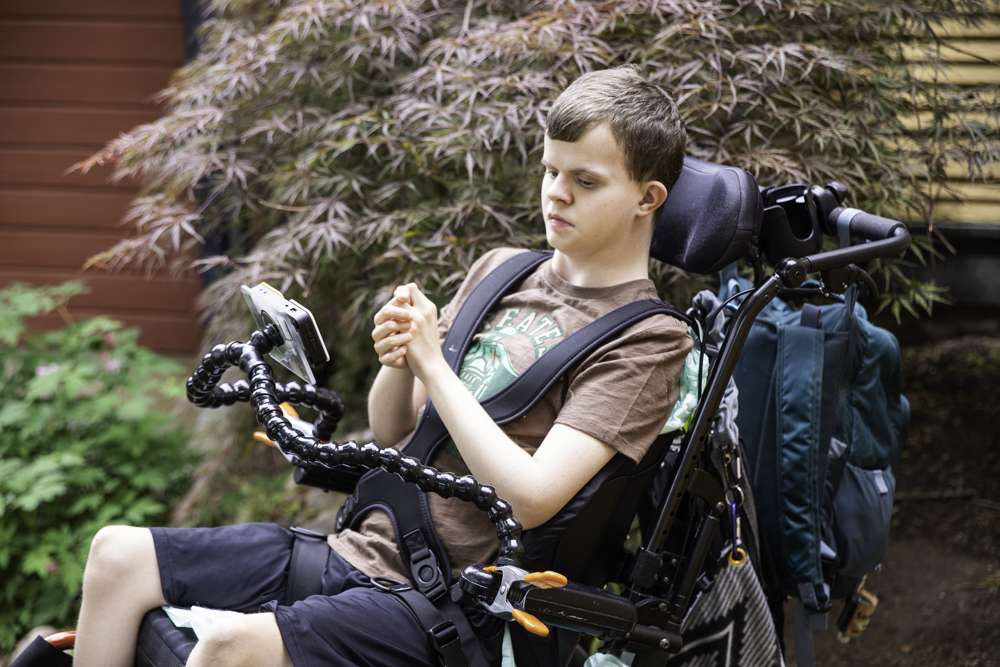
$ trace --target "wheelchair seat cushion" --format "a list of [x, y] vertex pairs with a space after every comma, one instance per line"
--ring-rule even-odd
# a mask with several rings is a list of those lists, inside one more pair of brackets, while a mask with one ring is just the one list
[[180, 667], [185, 664], [197, 641], [196, 635], [188, 628], [178, 628], [161, 608], [147, 612], [142, 621], [137, 642], [135, 663], [136, 667]]
[[762, 202], [757, 184], [752, 176], [742, 169], [715, 164], [690, 157], [685, 157], [682, 171], [664, 205], [657, 211], [651, 253], [653, 257], [687, 271], [698, 273], [712, 273], [748, 254], [752, 238], [759, 233], [763, 214]]

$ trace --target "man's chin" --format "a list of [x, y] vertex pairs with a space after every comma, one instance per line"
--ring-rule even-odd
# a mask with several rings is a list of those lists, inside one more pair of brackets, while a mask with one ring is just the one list
[[567, 245], [569, 245], [565, 237], [559, 234], [554, 232], [548, 227], [546, 230], [546, 237], [547, 243], [553, 250], [565, 250]]

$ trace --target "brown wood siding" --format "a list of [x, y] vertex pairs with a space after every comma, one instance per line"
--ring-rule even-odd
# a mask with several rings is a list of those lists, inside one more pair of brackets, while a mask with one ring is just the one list
[[85, 106], [33, 107], [25, 105], [16, 107], [0, 107], [0, 144], [17, 143], [40, 146], [91, 146], [98, 145], [122, 132], [124, 128], [130, 128], [155, 119], [157, 114], [151, 110], [92, 109]]
[[[91, 154], [119, 134], [160, 115], [153, 96], [167, 85], [183, 58], [183, 32], [180, 0], [1, 0], [0, 5], [0, 287], [17, 281], [33, 284], [49, 284], [81, 278], [91, 291], [72, 300], [68, 313], [76, 318], [105, 314], [141, 329], [141, 341], [164, 352], [189, 353], [198, 350], [200, 333], [194, 304], [201, 287], [197, 277], [147, 276], [137, 270], [114, 274], [81, 271], [85, 261], [129, 234], [122, 221], [137, 188], [134, 183], [109, 181], [110, 169], [102, 166], [88, 173], [68, 172], [70, 166]], [[61, 317], [46, 317], [33, 323], [40, 328], [60, 326]]]

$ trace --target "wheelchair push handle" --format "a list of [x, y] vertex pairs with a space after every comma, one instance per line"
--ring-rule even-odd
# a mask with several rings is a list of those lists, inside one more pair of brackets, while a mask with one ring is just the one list
[[906, 228], [902, 222], [892, 219], [872, 214], [859, 209], [846, 207], [836, 207], [829, 215], [826, 221], [826, 233], [836, 236], [839, 225], [845, 223], [849, 225], [851, 234], [872, 241], [884, 240], [894, 236], [898, 228]]
[[[847, 207], [844, 203], [848, 195], [847, 186], [833, 180], [824, 187], [800, 183], [761, 189], [764, 213], [760, 242], [764, 255], [782, 276], [785, 288], [796, 288], [809, 273], [836, 270], [882, 258], [890, 258], [902, 254], [910, 244], [910, 234], [902, 222], [868, 213], [859, 209]], [[841, 247], [834, 250], [822, 251], [823, 240], [826, 235], [840, 237]], [[850, 238], [863, 239], [861, 243], [850, 244]]]
[[868, 213], [858, 209], [838, 207], [831, 211], [827, 219], [827, 226], [836, 229], [839, 224], [847, 224], [851, 236], [865, 238], [865, 242], [803, 257], [796, 261], [801, 265], [804, 273], [808, 273], [832, 270], [865, 263], [876, 259], [898, 257], [909, 247], [911, 239], [906, 226], [901, 222]]

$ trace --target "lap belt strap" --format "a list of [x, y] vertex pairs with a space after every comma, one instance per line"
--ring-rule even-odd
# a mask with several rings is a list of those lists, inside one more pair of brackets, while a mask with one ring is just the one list
[[390, 586], [376, 586], [382, 590], [396, 595], [410, 610], [427, 633], [429, 642], [437, 654], [443, 667], [489, 667], [480, 645], [479, 641], [461, 607], [447, 596], [441, 599], [438, 604], [434, 604], [424, 595], [409, 585], [396, 585]]
[[322, 592], [322, 580], [330, 550], [325, 535], [305, 528], [291, 527], [293, 539], [286, 589], [282, 604], [287, 605]]

